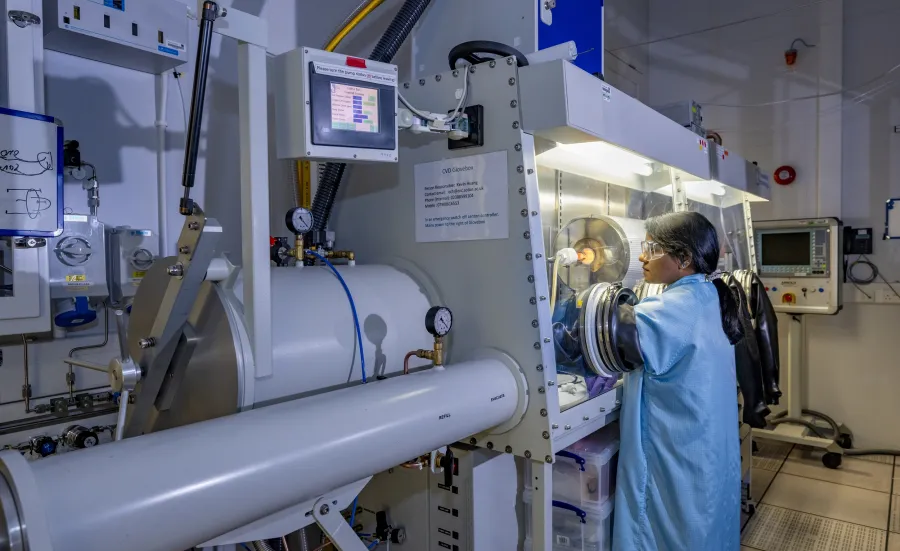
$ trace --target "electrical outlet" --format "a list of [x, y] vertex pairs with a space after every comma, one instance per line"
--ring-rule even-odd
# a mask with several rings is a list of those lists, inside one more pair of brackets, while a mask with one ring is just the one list
[[877, 289], [875, 295], [877, 304], [896, 304], [900, 305], [900, 296], [892, 290], [888, 289]]

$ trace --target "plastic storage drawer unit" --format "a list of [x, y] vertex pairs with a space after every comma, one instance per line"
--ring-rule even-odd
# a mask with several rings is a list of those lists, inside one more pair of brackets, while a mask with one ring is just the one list
[[[553, 551], [611, 551], [612, 514], [614, 507], [614, 500], [609, 498], [598, 510], [583, 509], [564, 502], [553, 501]], [[530, 534], [525, 540], [524, 547], [525, 551], [531, 551], [533, 544]]]
[[558, 453], [553, 468], [553, 499], [585, 508], [598, 508], [614, 494], [614, 490], [619, 444], [619, 428], [617, 422], [588, 436]]

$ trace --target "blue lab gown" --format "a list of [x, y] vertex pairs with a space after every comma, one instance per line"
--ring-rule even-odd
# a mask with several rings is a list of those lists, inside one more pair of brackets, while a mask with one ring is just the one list
[[613, 544], [614, 551], [738, 551], [740, 535], [740, 455], [734, 350], [724, 333], [716, 288], [701, 275], [692, 275], [675, 282], [661, 295], [647, 298], [634, 308], [644, 367], [625, 376], [621, 415], [621, 449], [618, 467]]

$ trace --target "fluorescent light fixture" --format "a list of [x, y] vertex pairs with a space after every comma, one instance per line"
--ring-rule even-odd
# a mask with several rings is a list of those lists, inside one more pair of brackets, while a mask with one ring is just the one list
[[547, 167], [595, 179], [602, 179], [602, 175], [609, 174], [620, 176], [631, 176], [636, 175], [646, 177], [652, 175], [654, 171], [652, 161], [643, 157], [605, 142], [596, 141], [576, 144], [559, 144], [555, 147], [537, 156], [538, 163]]
[[696, 193], [704, 195], [712, 195], [722, 197], [726, 196], [726, 186], [718, 181], [712, 180], [697, 180], [693, 181], [687, 181], [683, 182], [690, 190]]

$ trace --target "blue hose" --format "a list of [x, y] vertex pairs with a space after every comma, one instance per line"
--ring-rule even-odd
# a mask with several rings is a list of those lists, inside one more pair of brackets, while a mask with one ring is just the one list
[[355, 517], [358, 501], [358, 497], [359, 496], [355, 497], [352, 505], [352, 509], [350, 519], [350, 525], [351, 529], [354, 529]]
[[361, 330], [355, 305], [352, 295], [345, 281], [332, 263], [323, 256], [317, 252], [312, 250], [307, 250], [306, 252], [316, 257], [327, 265], [338, 279], [342, 286], [347, 296], [351, 308], [355, 326], [359, 348], [360, 359], [361, 363], [362, 383], [367, 383], [365, 363], [365, 359], [361, 334]]

